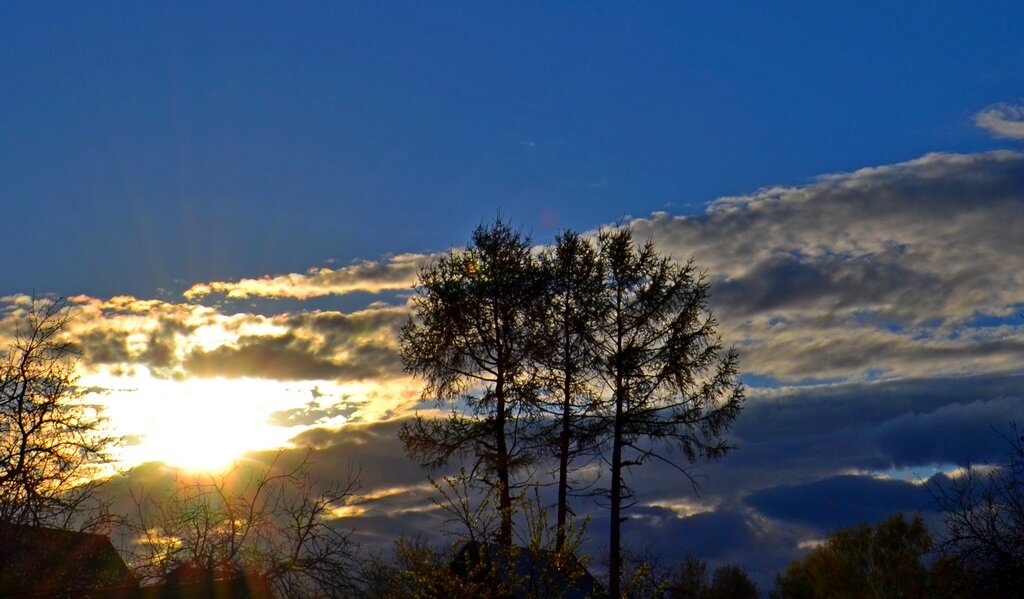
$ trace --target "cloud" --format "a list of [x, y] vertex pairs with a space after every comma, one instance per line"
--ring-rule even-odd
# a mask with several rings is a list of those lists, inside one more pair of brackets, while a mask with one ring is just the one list
[[730, 484], [737, 480], [748, 489], [811, 478], [816, 479], [849, 470], [881, 472], [899, 468], [922, 470], [938, 465], [994, 461], [1006, 450], [995, 431], [1002, 431], [1009, 422], [1024, 418], [1019, 376], [983, 376], [846, 383], [752, 391], [749, 403], [733, 430], [739, 449], [714, 467], [735, 470], [723, 480], [712, 475], [708, 486], [723, 494], [743, 492]]
[[303, 300], [330, 295], [343, 295], [359, 291], [374, 293], [391, 290], [411, 289], [414, 285], [420, 268], [429, 260], [430, 256], [415, 254], [401, 254], [384, 261], [364, 261], [339, 269], [313, 268], [303, 274], [295, 273], [229, 282], [219, 281], [195, 284], [184, 293], [186, 299], [195, 299], [211, 294], [223, 294], [232, 299], [242, 299], [252, 297], [287, 298]]
[[[720, 318], [724, 339], [742, 349], [744, 371], [787, 381], [963, 374], [1015, 370], [1024, 362], [1024, 323], [1017, 316], [1024, 301], [1024, 271], [1011, 250], [1024, 242], [1018, 224], [1024, 221], [1024, 154], [1002, 151], [972, 155], [932, 154], [903, 163], [826, 176], [806, 186], [768, 188], [748, 196], [720, 199], [701, 215], [681, 218], [659, 213], [630, 222], [638, 239], [651, 238], [659, 249], [682, 259], [692, 256], [713, 280], [711, 305]], [[1003, 319], [1000, 327], [977, 323], [979, 319]]]
[[[340, 382], [373, 379], [397, 379], [403, 377], [398, 351], [397, 331], [409, 316], [406, 307], [374, 304], [363, 310], [347, 313], [332, 311], [297, 311], [274, 315], [247, 313], [224, 313], [220, 309], [196, 304], [137, 299], [125, 296], [105, 300], [83, 296], [72, 298], [75, 314], [67, 331], [76, 351], [80, 356], [79, 367], [84, 375], [102, 372], [128, 374], [141, 368], [158, 377], [171, 379], [191, 376], [214, 377], [247, 377], [278, 380], [331, 380]], [[17, 327], [17, 314], [9, 307], [7, 317], [0, 318], [0, 331]]]
[[769, 517], [811, 525], [823, 531], [865, 523], [872, 524], [896, 512], [914, 513], [931, 510], [934, 506], [931, 495], [925, 486], [898, 480], [887, 480], [864, 476], [837, 476], [826, 479], [797, 485], [779, 486], [754, 492], [746, 499], [747, 503]]
[[[628, 513], [627, 538], [634, 547], [650, 540], [672, 560], [686, 551], [721, 562], [739, 560], [764, 581], [828, 528], [879, 518], [898, 510], [929, 509], [912, 477], [965, 461], [992, 462], [1005, 450], [995, 432], [1024, 417], [1020, 375], [1024, 356], [1024, 269], [1015, 251], [1024, 244], [1024, 153], [994, 152], [974, 155], [932, 154], [908, 162], [825, 176], [804, 186], [767, 188], [746, 196], [720, 199], [698, 216], [653, 215], [630, 222], [638, 240], [652, 239], [658, 249], [683, 259], [692, 255], [713, 281], [711, 305], [718, 317], [724, 341], [740, 348], [742, 369], [750, 384], [748, 405], [730, 433], [738, 448], [724, 459], [694, 467], [702, 482], [699, 497], [677, 472], [652, 462], [629, 473], [638, 503]], [[73, 297], [79, 314], [70, 329], [85, 372], [116, 375], [102, 384], [128, 384], [133, 367], [163, 379], [239, 377], [262, 389], [289, 387], [289, 400], [266, 410], [271, 424], [289, 429], [293, 444], [315, 448], [324, 480], [342, 476], [349, 464], [363, 465], [364, 491], [371, 500], [339, 525], [357, 528], [359, 537], [382, 549], [401, 533], [421, 534], [439, 544], [442, 515], [430, 507], [427, 476], [403, 453], [396, 429], [419, 402], [420, 383], [402, 373], [397, 332], [408, 317], [408, 307], [377, 304], [356, 312], [302, 309], [277, 314], [227, 313], [223, 308], [122, 296], [105, 300]], [[304, 299], [363, 291], [411, 289], [426, 255], [403, 256], [292, 275], [196, 284], [185, 296], [192, 300], [208, 295]], [[591, 513], [590, 549], [601, 551], [608, 515], [589, 500], [578, 499], [574, 506], [581, 517]], [[12, 296], [0, 311], [0, 333], [12, 330], [12, 314], [27, 300]], [[607, 485], [607, 473], [593, 487]]]
[[964, 465], [970, 462], [991, 463], [1000, 461], [1008, 450], [1008, 444], [999, 434], [1006, 433], [1009, 423], [1024, 416], [1024, 389], [1020, 389], [1016, 397], [998, 397], [990, 399], [981, 399], [967, 403], [950, 403], [927, 413], [908, 412], [885, 423], [877, 431], [879, 444], [886, 455], [890, 456], [896, 466], [903, 466], [933, 463], [947, 463]]
[[187, 355], [182, 363], [187, 374], [193, 376], [238, 378], [245, 377], [281, 380], [330, 380], [340, 377], [345, 371], [344, 366], [329, 360], [320, 359], [311, 353], [305, 343], [299, 340], [292, 333], [274, 336], [246, 337], [239, 338], [236, 346], [224, 345], [211, 350], [196, 350]]
[[986, 107], [974, 115], [975, 125], [992, 133], [998, 137], [1014, 139], [1024, 139], [1024, 104], [999, 103]]
[[[643, 558], [646, 554], [655, 560], [652, 566], [659, 570], [666, 570], [676, 566], [688, 555], [696, 556], [708, 563], [711, 569], [728, 564], [742, 564], [762, 591], [770, 589], [773, 576], [802, 553], [798, 544], [814, 533], [799, 525], [782, 526], [744, 506], [735, 506], [681, 518], [670, 510], [654, 507], [635, 508], [626, 512], [629, 518], [623, 525], [623, 543], [627, 554]], [[596, 557], [596, 567], [600, 568], [602, 555], [608, 550], [604, 537], [608, 526], [608, 514], [602, 511], [594, 514], [587, 529], [592, 539], [582, 546], [585, 552]]]
[[347, 405], [343, 403], [346, 398], [342, 398], [342, 403], [333, 404], [317, 401], [322, 395], [317, 387], [314, 387], [313, 392], [314, 399], [305, 405], [277, 411], [270, 415], [270, 422], [279, 426], [292, 427], [297, 425], [308, 426], [322, 424], [339, 417], [346, 419], [350, 418], [358, 408], [352, 405]]

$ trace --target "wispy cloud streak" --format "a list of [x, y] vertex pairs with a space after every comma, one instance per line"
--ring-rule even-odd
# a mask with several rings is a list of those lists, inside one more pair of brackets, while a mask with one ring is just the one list
[[303, 300], [331, 295], [343, 295], [355, 292], [379, 293], [383, 291], [408, 289], [414, 286], [417, 274], [430, 256], [418, 254], [402, 254], [385, 261], [364, 261], [339, 269], [313, 268], [305, 272], [245, 279], [232, 282], [218, 281], [195, 284], [184, 293], [186, 299], [195, 299], [212, 294], [222, 294], [231, 299], [243, 299], [253, 297], [298, 299]]
[[977, 126], [990, 132], [998, 137], [1014, 139], [1024, 139], [1024, 103], [1013, 104], [1009, 103], [999, 103], [985, 108], [974, 115], [974, 121]]

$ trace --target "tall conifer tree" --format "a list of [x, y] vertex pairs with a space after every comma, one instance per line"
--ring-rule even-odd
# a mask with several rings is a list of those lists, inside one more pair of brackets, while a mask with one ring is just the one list
[[629, 469], [654, 458], [688, 475], [680, 457], [688, 463], [719, 457], [731, 449], [722, 436], [742, 409], [743, 391], [738, 379], [739, 371], [738, 354], [733, 350], [724, 350], [717, 332], [717, 323], [708, 308], [709, 284], [690, 262], [680, 264], [656, 252], [651, 242], [637, 246], [629, 229], [623, 227], [602, 232], [599, 240], [601, 261], [604, 271], [606, 315], [601, 325], [599, 368], [608, 391], [602, 417], [607, 429], [611, 480], [608, 495], [610, 514], [610, 553], [609, 592], [614, 599], [620, 594], [622, 511], [629, 507], [632, 495], [627, 478]]
[[589, 241], [572, 231], [566, 231], [557, 237], [555, 245], [542, 254], [540, 260], [545, 286], [544, 311], [539, 314], [537, 333], [540, 351], [536, 358], [546, 386], [546, 405], [554, 424], [555, 455], [557, 463], [556, 550], [564, 548], [569, 510], [570, 468], [572, 458], [588, 448], [588, 441], [592, 435], [587, 433], [585, 423], [593, 407], [597, 329], [607, 308], [602, 301], [602, 273], [596, 249]]
[[479, 460], [497, 497], [501, 517], [498, 543], [512, 545], [512, 496], [513, 474], [529, 457], [519, 436], [525, 417], [536, 394], [530, 361], [533, 350], [529, 316], [541, 296], [538, 273], [528, 239], [499, 218], [493, 225], [477, 227], [468, 246], [463, 250], [452, 250], [421, 272], [411, 319], [401, 331], [402, 357], [406, 370], [426, 380], [423, 398], [462, 402], [466, 410], [456, 409], [446, 421], [417, 418], [404, 426], [400, 434], [408, 453], [427, 467], [440, 467], [456, 454]]

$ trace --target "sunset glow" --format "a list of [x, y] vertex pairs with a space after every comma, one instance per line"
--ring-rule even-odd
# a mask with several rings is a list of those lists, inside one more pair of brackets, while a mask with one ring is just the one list
[[166, 381], [144, 375], [116, 381], [117, 385], [134, 385], [130, 388], [116, 387], [99, 400], [106, 404], [105, 414], [115, 433], [125, 437], [124, 445], [119, 448], [120, 460], [129, 466], [149, 461], [157, 461], [188, 468], [213, 469], [226, 465], [246, 451], [285, 446], [289, 438], [300, 431], [299, 427], [275, 426], [268, 421], [274, 413], [310, 401], [309, 390], [252, 380], [196, 379], [184, 381]]
[[[741, 565], [756, 578], [763, 596], [787, 565], [824, 541], [834, 529], [920, 512], [929, 524], [943, 521], [929, 486], [993, 473], [1005, 455], [1011, 423], [1024, 424], [1024, 3], [0, 3], [0, 368], [27, 377], [13, 358], [38, 306], [61, 306], [59, 337], [33, 380], [67, 401], [79, 439], [119, 442], [103, 447], [65, 443], [83, 469], [49, 487], [100, 487], [114, 506], [127, 510], [130, 489], [169, 493], [212, 472], [301, 472], [324, 488], [358, 489], [352, 500], [329, 503], [331, 530], [351, 530], [367, 556], [389, 554], [400, 536], [441, 548], [455, 539], [445, 535], [444, 478], [465, 468], [469, 480], [507, 509], [516, 489], [545, 509], [587, 523], [582, 551], [597, 569], [612, 562], [613, 480], [633, 493], [621, 517], [623, 550], [676, 566], [685, 556]], [[677, 302], [703, 322], [678, 334], [644, 322], [665, 307], [635, 308], [636, 322], [601, 322], [627, 302], [604, 267], [586, 284], [565, 280], [559, 293], [599, 291], [558, 324], [547, 320], [570, 296], [558, 296], [553, 263], [544, 263], [570, 231], [585, 259], [612, 230], [626, 228], [646, 253], [701, 274], [699, 300]], [[682, 372], [668, 367], [628, 376], [607, 367], [649, 365], [719, 341], [744, 395], [720, 420], [696, 416], [712, 393], [683, 396], [711, 372]], [[696, 441], [645, 440], [633, 429], [656, 420], [600, 428], [618, 415], [646, 414], [643, 401], [657, 397], [730, 451], [699, 447]], [[25, 388], [0, 380], [0, 442], [41, 453], [17, 434], [62, 438], [44, 427], [25, 426]], [[519, 240], [531, 269], [510, 274], [472, 251], [481, 231], [497, 221]], [[31, 480], [17, 451], [0, 450], [0, 521], [8, 498], [3, 483]], [[586, 438], [535, 438], [534, 431], [587, 432]], [[637, 433], [636, 446], [614, 449], [615, 432]], [[554, 369], [551, 347], [582, 362]]]

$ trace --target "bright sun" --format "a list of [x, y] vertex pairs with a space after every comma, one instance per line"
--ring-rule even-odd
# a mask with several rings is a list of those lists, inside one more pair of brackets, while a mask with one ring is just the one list
[[150, 461], [161, 461], [170, 465], [193, 470], [215, 470], [223, 468], [247, 451], [288, 446], [288, 440], [305, 427], [275, 425], [271, 421], [273, 413], [309, 403], [311, 396], [310, 389], [262, 380], [213, 378], [176, 381], [155, 378], [148, 375], [119, 379], [121, 390], [113, 380], [102, 386], [113, 390], [103, 395], [104, 411], [115, 434], [125, 436], [125, 442], [118, 450], [120, 461], [127, 467]]
[[91, 389], [82, 401], [99, 407], [110, 433], [124, 440], [114, 450], [116, 464], [128, 468], [147, 462], [160, 462], [186, 470], [213, 471], [221, 470], [248, 452], [290, 447], [296, 435], [313, 428], [339, 428], [352, 420], [370, 422], [391, 418], [419, 402], [419, 390], [407, 379], [400, 377], [385, 382], [373, 381], [338, 382], [321, 380], [285, 381], [265, 379], [196, 378], [177, 380], [153, 376], [146, 367], [138, 366], [129, 373], [105, 368], [81, 374], [80, 388]]

